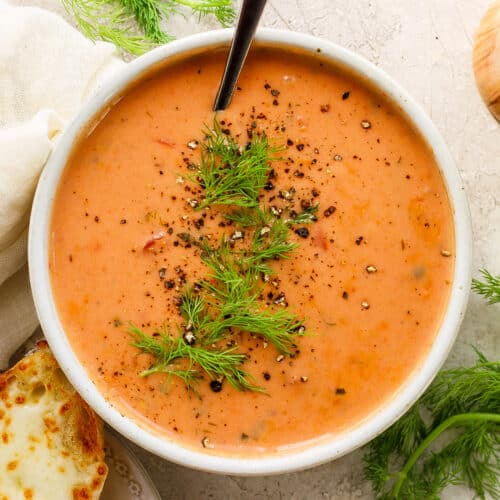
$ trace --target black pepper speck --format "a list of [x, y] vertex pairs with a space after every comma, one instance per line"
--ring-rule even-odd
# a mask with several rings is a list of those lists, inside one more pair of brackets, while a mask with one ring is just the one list
[[325, 217], [328, 217], [335, 213], [336, 209], [336, 207], [334, 206], [329, 206], [323, 213]]
[[296, 228], [295, 232], [297, 235], [303, 238], [307, 238], [309, 235], [309, 231], [306, 227], [302, 227], [297, 229]]
[[222, 382], [218, 380], [211, 380], [210, 383], [210, 387], [213, 392], [220, 392], [222, 389]]

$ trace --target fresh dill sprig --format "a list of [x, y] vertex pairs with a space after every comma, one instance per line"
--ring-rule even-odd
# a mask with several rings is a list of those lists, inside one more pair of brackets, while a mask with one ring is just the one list
[[477, 279], [473, 279], [472, 288], [475, 292], [481, 295], [487, 299], [490, 304], [494, 304], [500, 302], [500, 276], [493, 276], [490, 272], [485, 269], [482, 269], [481, 273], [485, 281], [481, 281]]
[[203, 283], [203, 287], [213, 295], [216, 299], [225, 303], [238, 302], [249, 299], [250, 292], [254, 289], [256, 283], [257, 275], [253, 269], [248, 269], [247, 272], [242, 272], [241, 263], [238, 253], [233, 253], [226, 239], [222, 238], [217, 248], [212, 248], [204, 240], [202, 248], [202, 259], [210, 271], [207, 278]]
[[227, 328], [233, 328], [253, 334], [260, 335], [271, 342], [280, 353], [284, 355], [293, 355], [297, 348], [297, 338], [305, 334], [305, 329], [302, 321], [297, 319], [293, 314], [285, 310], [271, 311], [259, 309], [256, 303], [246, 308], [242, 309], [230, 308], [231, 313], [227, 313], [228, 317], [224, 319], [220, 324]]
[[164, 44], [174, 39], [174, 37], [164, 32], [161, 28], [160, 24], [165, 11], [161, 3], [157, 0], [117, 0], [120, 5], [122, 5], [126, 13], [135, 19], [139, 28], [144, 34], [147, 40], [154, 44]]
[[235, 19], [235, 11], [232, 5], [232, 0], [60, 0], [67, 12], [73, 15], [80, 30], [92, 41], [101, 40], [113, 43], [125, 52], [135, 55], [139, 55], [158, 45], [166, 43], [174, 39], [172, 35], [164, 31], [161, 26], [162, 21], [176, 14], [186, 15], [190, 11], [196, 14], [199, 18], [209, 15], [213, 15], [223, 27], [231, 26]]
[[[306, 334], [303, 321], [288, 309], [284, 292], [280, 292], [268, 308], [262, 301], [264, 289], [260, 279], [266, 282], [273, 273], [268, 261], [288, 258], [299, 245], [289, 241], [290, 229], [295, 220], [281, 218], [281, 213], [259, 207], [259, 194], [268, 180], [270, 171], [269, 163], [273, 160], [278, 148], [271, 147], [265, 135], [254, 134], [252, 141], [242, 148], [229, 133], [223, 132], [218, 122], [214, 120], [214, 129], [206, 129], [200, 165], [192, 179], [205, 190], [204, 202], [192, 208], [198, 209], [214, 205], [232, 206], [232, 210], [220, 215], [245, 231], [235, 231], [232, 236], [222, 235], [218, 246], [211, 246], [207, 237], [195, 238], [187, 232], [176, 235], [183, 241], [197, 247], [200, 257], [207, 268], [207, 275], [194, 286], [183, 291], [180, 296], [179, 309], [184, 322], [178, 326], [178, 337], [173, 337], [168, 331], [151, 338], [134, 326], [129, 330], [134, 339], [133, 346], [154, 357], [151, 368], [143, 372], [143, 376], [160, 373], [181, 378], [189, 390], [195, 390], [196, 385], [205, 373], [218, 383], [225, 379], [236, 389], [259, 391], [264, 390], [254, 384], [250, 375], [240, 367], [247, 359], [247, 355], [238, 351], [237, 335], [243, 333], [262, 337], [276, 348], [282, 359], [285, 355], [294, 356], [298, 353], [297, 339]], [[318, 207], [314, 206], [296, 217], [300, 223], [314, 222]]]
[[[181, 296], [181, 300], [180, 311], [182, 316], [186, 322], [183, 327], [186, 332], [197, 332], [197, 334], [202, 341], [206, 337], [205, 333], [207, 328], [211, 321], [207, 307], [206, 301], [198, 294], [193, 292], [192, 288], [188, 288]], [[210, 344], [220, 339], [209, 342]], [[197, 340], [193, 337], [193, 341]]]
[[[484, 499], [488, 494], [497, 499], [500, 493], [500, 363], [488, 361], [482, 354], [478, 353], [478, 360], [475, 366], [442, 371], [424, 395], [411, 410], [390, 428], [370, 443], [364, 458], [366, 478], [371, 481], [376, 494], [379, 499], [438, 498], [439, 493], [449, 484], [464, 484], [474, 490], [479, 497]], [[435, 448], [438, 437], [447, 442], [438, 452]], [[452, 428], [454, 432], [445, 432]]]
[[191, 0], [172, 0], [166, 3], [167, 8], [175, 10], [175, 4], [189, 8], [201, 18], [210, 15], [214, 15], [215, 17], [224, 28], [230, 26], [234, 23], [236, 16], [235, 11], [232, 5], [232, 2], [227, 0], [199, 0], [195, 1]]
[[200, 163], [193, 178], [204, 190], [205, 199], [197, 208], [199, 210], [212, 205], [227, 205], [252, 208], [258, 206], [258, 196], [266, 183], [270, 172], [270, 163], [276, 159], [276, 154], [281, 148], [271, 147], [265, 134], [255, 134], [250, 142], [245, 146], [240, 146], [232, 136], [223, 132], [218, 121], [214, 120], [213, 128], [206, 128]]
[[107, 0], [61, 0], [63, 6], [67, 12], [73, 15], [80, 30], [86, 37], [94, 41], [100, 40], [112, 43], [124, 51], [134, 55], [139, 55], [153, 48], [157, 43], [136, 33], [133, 24], [133, 19], [125, 10], [121, 4]]
[[260, 387], [255, 385], [250, 374], [241, 368], [247, 359], [245, 354], [235, 352], [237, 347], [221, 349], [192, 346], [186, 344], [182, 337], [173, 338], [166, 330], [154, 337], [147, 335], [135, 325], [131, 325], [129, 331], [133, 338], [132, 345], [144, 353], [150, 354], [156, 360], [151, 367], [140, 374], [144, 376], [148, 376], [154, 373], [161, 373], [181, 378], [185, 382], [187, 389], [196, 393], [195, 383], [202, 379], [204, 374], [208, 375], [211, 380], [225, 380], [237, 390], [263, 391]]
[[268, 255], [284, 257], [286, 253], [282, 252], [284, 244], [280, 242], [278, 247], [274, 248], [270, 246], [263, 248], [263, 253], [255, 253], [255, 248], [243, 254], [231, 251], [226, 241], [222, 240], [218, 248], [214, 249], [205, 246], [202, 258], [209, 269], [209, 275], [202, 285], [208, 293], [206, 300], [212, 308], [219, 311], [218, 315], [210, 325], [205, 325], [205, 331], [209, 331], [207, 337], [209, 343], [217, 341], [229, 330], [233, 329], [263, 336], [276, 347], [279, 352], [288, 355], [292, 354], [297, 347], [297, 337], [304, 335], [305, 329], [301, 320], [297, 319], [293, 313], [285, 310], [271, 310], [263, 309], [258, 300], [261, 290], [258, 286], [258, 278], [263, 269], [271, 273], [264, 263]]
[[288, 224], [281, 219], [275, 218], [273, 222], [264, 226], [257, 226], [253, 236], [250, 251], [243, 258], [243, 263], [247, 266], [254, 267], [256, 272], [268, 275], [272, 273], [271, 269], [267, 263], [268, 261], [278, 259], [286, 259], [299, 245], [288, 240], [290, 231]]
[[270, 211], [261, 209], [259, 206], [255, 208], [239, 208], [223, 215], [226, 219], [231, 221], [243, 228], [254, 227], [258, 226], [263, 227], [270, 224], [275, 218]]
[[[463, 484], [474, 490], [479, 498], [484, 499], [488, 496], [500, 498], [500, 363], [487, 360], [485, 356], [474, 347], [478, 358], [475, 366], [441, 371], [430, 387], [414, 406], [390, 428], [370, 443], [364, 456], [365, 476], [371, 483], [378, 499], [421, 498], [438, 499], [441, 491], [450, 484]], [[481, 270], [486, 282], [474, 280], [473, 289], [492, 303], [499, 302], [500, 279], [485, 270]], [[441, 450], [437, 449], [436, 439], [442, 445]]]
[[[206, 372], [213, 380], [227, 379], [232, 386], [240, 390], [262, 391], [261, 387], [256, 386], [247, 372], [238, 367], [247, 360], [245, 354], [235, 352], [237, 345], [225, 350], [218, 349], [213, 346], [229, 338], [234, 330], [262, 336], [275, 346], [282, 355], [294, 355], [297, 348], [297, 338], [306, 334], [303, 322], [292, 313], [284, 309], [276, 310], [263, 309], [258, 300], [262, 290], [258, 285], [261, 272], [272, 273], [265, 263], [270, 258], [285, 258], [297, 245], [286, 241], [289, 229], [281, 219], [275, 219], [270, 226], [257, 226], [249, 249], [240, 252], [232, 250], [227, 240], [223, 236], [218, 247], [212, 248], [205, 239], [199, 242], [202, 259], [209, 269], [207, 277], [200, 282], [197, 294], [190, 287], [181, 294], [180, 311], [185, 322], [179, 330], [179, 338], [174, 338], [168, 333], [163, 333], [154, 338], [147, 335], [134, 326], [129, 329], [134, 339], [133, 346], [151, 355], [155, 360], [151, 368], [143, 372], [143, 376], [160, 373], [181, 378], [188, 389], [196, 392], [195, 387], [202, 377], [202, 372]], [[183, 359], [188, 361], [187, 366], [173, 363]], [[263, 227], [270, 229], [262, 234]], [[264, 218], [257, 216], [256, 221]], [[210, 354], [204, 355], [204, 350]]]
[[280, 219], [270, 211], [258, 207], [253, 209], [243, 208], [237, 209], [224, 215], [225, 218], [234, 222], [244, 228], [254, 228], [251, 246], [249, 251], [244, 254], [241, 259], [241, 263], [245, 266], [253, 268], [256, 273], [262, 273], [268, 275], [272, 273], [271, 269], [266, 262], [271, 260], [280, 259], [286, 259], [299, 245], [289, 241], [290, 230], [289, 226], [293, 221]]

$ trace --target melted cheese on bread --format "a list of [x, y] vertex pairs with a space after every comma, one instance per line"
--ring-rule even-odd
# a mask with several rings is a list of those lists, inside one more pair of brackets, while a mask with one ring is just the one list
[[107, 474], [107, 467], [104, 461], [102, 423], [69, 383], [46, 346], [43, 342], [38, 350], [27, 356], [11, 369], [0, 375], [0, 500], [23, 500], [28, 499], [53, 500], [98, 499]]

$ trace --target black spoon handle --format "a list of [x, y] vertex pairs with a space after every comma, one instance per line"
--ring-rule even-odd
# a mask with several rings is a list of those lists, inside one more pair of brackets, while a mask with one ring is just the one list
[[231, 46], [224, 72], [214, 105], [214, 111], [225, 110], [230, 103], [234, 89], [256, 30], [258, 23], [267, 0], [244, 0], [242, 6], [236, 31]]

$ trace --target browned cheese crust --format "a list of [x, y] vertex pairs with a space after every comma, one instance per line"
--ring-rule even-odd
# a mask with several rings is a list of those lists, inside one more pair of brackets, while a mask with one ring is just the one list
[[98, 499], [102, 490], [108, 469], [104, 461], [103, 426], [101, 420], [73, 388], [59, 367], [45, 342], [40, 342], [37, 349], [17, 363], [13, 368], [0, 375], [0, 500], [15, 500], [24, 498], [43, 499]]

